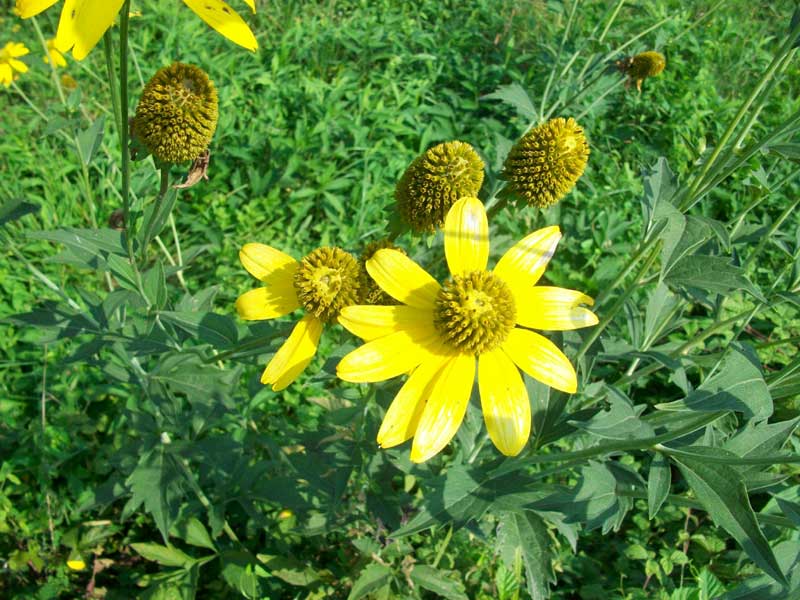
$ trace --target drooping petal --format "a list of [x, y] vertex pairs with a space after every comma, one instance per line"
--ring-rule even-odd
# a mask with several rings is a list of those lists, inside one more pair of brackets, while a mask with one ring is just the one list
[[247, 271], [256, 278], [262, 281], [267, 281], [267, 278], [274, 273], [285, 273], [290, 278], [294, 276], [294, 271], [288, 272], [289, 267], [297, 268], [298, 261], [283, 252], [265, 244], [255, 243], [247, 243], [241, 249], [239, 253], [240, 260]]
[[236, 301], [235, 305], [240, 318], [247, 320], [262, 320], [276, 318], [290, 313], [300, 307], [293, 285], [289, 282], [279, 282], [278, 284], [254, 289], [244, 293]]
[[59, 0], [16, 0], [16, 8], [18, 13], [21, 18], [26, 19], [34, 16], [42, 12], [57, 2]]
[[480, 355], [478, 359], [478, 379], [482, 410], [489, 435], [496, 447], [506, 456], [517, 456], [528, 441], [531, 427], [531, 410], [528, 394], [518, 369], [501, 348]]
[[266, 367], [261, 377], [261, 384], [271, 384], [273, 391], [279, 391], [285, 388], [294, 381], [310, 362], [315, 355], [323, 328], [323, 323], [313, 315], [305, 315], [296, 325], [290, 335], [273, 357]]
[[0, 64], [0, 84], [2, 84], [6, 87], [10, 86], [14, 79], [13, 72], [10, 66], [6, 64]]
[[250, 28], [237, 12], [232, 9], [229, 5], [221, 0], [183, 0], [186, 5], [193, 11], [207, 24], [223, 36], [235, 43], [251, 51], [255, 51], [258, 47], [257, 41]]
[[593, 305], [593, 299], [581, 292], [557, 287], [543, 286], [535, 286], [525, 291], [525, 302], [516, 302], [516, 320], [520, 325], [536, 329], [557, 331], [564, 330], [571, 330], [594, 325], [598, 323], [598, 318], [594, 313], [579, 304]]
[[436, 378], [444, 363], [452, 357], [448, 355], [438, 355], [432, 359], [424, 362], [417, 368], [413, 372], [394, 398], [383, 420], [376, 440], [381, 448], [387, 448], [396, 446], [413, 437]]
[[439, 334], [431, 327], [425, 325], [399, 331], [368, 342], [343, 357], [337, 366], [337, 376], [346, 381], [360, 383], [383, 381], [410, 371], [422, 363], [443, 352]]
[[10, 58], [12, 59], [7, 59], [8, 64], [15, 70], [21, 73], [26, 73], [28, 70], [28, 66], [23, 62], [16, 59]]
[[451, 207], [446, 217], [443, 228], [445, 253], [450, 272], [454, 275], [458, 275], [468, 272], [485, 270], [488, 262], [489, 250], [489, 241], [488, 220], [483, 204], [478, 198], [468, 197], [459, 200]]
[[369, 274], [382, 289], [394, 298], [403, 303], [414, 307], [431, 309], [436, 299], [440, 286], [428, 273], [403, 253], [392, 249], [380, 249], [366, 263], [366, 267]]
[[434, 456], [448, 444], [462, 422], [469, 400], [475, 373], [475, 356], [470, 354], [458, 354], [445, 362], [433, 385], [416, 429], [410, 457], [412, 462], [423, 462]]
[[433, 326], [433, 314], [431, 310], [420, 309], [409, 306], [389, 306], [357, 305], [343, 308], [338, 317], [338, 322], [351, 333], [367, 341], [382, 337], [403, 329], [415, 328], [422, 324]]
[[76, 60], [81, 60], [86, 57], [113, 23], [123, 4], [124, 0], [66, 0], [60, 18], [55, 43], [59, 51], [64, 52], [72, 48], [73, 56]]
[[569, 360], [554, 343], [538, 333], [520, 328], [514, 328], [503, 343], [502, 348], [516, 365], [530, 376], [553, 388], [569, 393], [575, 393], [577, 389], [577, 379], [575, 371]]
[[553, 255], [561, 236], [558, 226], [552, 226], [535, 231], [524, 238], [507, 251], [494, 268], [493, 273], [507, 283], [511, 288], [519, 304], [525, 300], [527, 291], [539, 280]]

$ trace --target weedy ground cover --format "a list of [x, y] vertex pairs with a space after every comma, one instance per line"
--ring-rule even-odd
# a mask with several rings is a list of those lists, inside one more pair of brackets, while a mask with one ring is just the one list
[[[797, 437], [800, 357], [799, 17], [793, 2], [233, 2], [259, 50], [249, 52], [251, 40], [240, 28], [224, 39], [202, 21], [221, 3], [121, 3], [115, 24], [81, 60], [49, 43], [57, 32], [62, 3], [29, 19], [4, 11], [0, 21], [0, 596], [9, 598], [786, 598], [798, 594], [800, 547]], [[539, 298], [532, 320], [507, 324], [510, 308], [487, 313], [497, 326], [482, 329], [470, 320], [468, 352], [449, 339], [459, 359], [450, 380], [437, 369], [419, 397], [444, 398], [441, 419], [424, 417], [422, 403], [387, 418], [406, 381], [421, 381], [425, 363], [398, 370], [399, 361], [429, 347], [387, 344], [380, 378], [354, 368], [370, 313], [337, 304], [343, 296], [314, 293], [290, 319], [238, 301], [260, 285], [250, 274], [274, 267], [260, 245], [239, 262], [244, 244], [257, 243], [301, 260], [315, 249], [336, 246], [354, 254], [360, 289], [371, 284], [381, 303], [401, 304], [414, 294], [392, 287], [394, 274], [416, 262], [447, 287], [454, 264], [493, 268], [521, 238], [556, 225], [563, 236], [537, 287], [494, 297], [492, 308], [514, 297], [515, 317], [545, 287], [580, 291], [548, 303]], [[174, 61], [195, 65], [207, 73], [218, 94], [214, 139], [206, 176], [178, 190], [190, 162], [170, 166], [149, 156], [141, 130], [125, 162], [133, 118], [147, 82]], [[482, 180], [438, 209], [442, 218], [463, 194], [480, 203], [456, 203], [467, 218], [414, 233], [398, 212], [394, 191], [414, 160], [445, 142], [467, 142], [474, 149]], [[303, 315], [316, 314], [324, 331], [308, 365], [262, 384], [262, 375]], [[567, 194], [543, 210], [526, 204], [507, 157], [537, 155]], [[477, 375], [475, 385], [465, 355], [478, 364], [517, 330], [545, 330], [539, 352], [521, 372], [498, 363]], [[667, 59], [651, 76], [627, 59], [655, 50]], [[432, 207], [424, 187], [403, 194], [418, 216]], [[553, 118], [575, 118], [580, 130], [554, 127], [550, 138], [536, 133]], [[409, 258], [389, 253], [359, 256], [371, 242], [390, 242]], [[331, 298], [339, 324], [314, 311]], [[520, 155], [524, 133], [540, 145]], [[484, 384], [509, 402], [487, 402]]]

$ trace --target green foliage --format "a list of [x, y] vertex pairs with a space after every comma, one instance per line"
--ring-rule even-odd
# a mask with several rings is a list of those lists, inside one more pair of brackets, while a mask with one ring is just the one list
[[[574, 2], [273, 2], [246, 16], [262, 47], [250, 55], [214, 34], [181, 3], [135, 2], [129, 53], [131, 109], [152, 72], [178, 59], [207, 69], [220, 93], [220, 118], [207, 177], [189, 189], [172, 188], [187, 174], [155, 164], [141, 151], [132, 165], [128, 224], [122, 211], [119, 114], [113, 107], [102, 44], [83, 62], [66, 67], [79, 86], [67, 91], [42, 61], [38, 27], [50, 38], [57, 26], [57, 8], [27, 22], [3, 16], [0, 31], [30, 46], [29, 71], [2, 93], [6, 118], [0, 125], [0, 291], [0, 596], [7, 598], [474, 598], [779, 599], [800, 595], [798, 448], [800, 254], [797, 30], [800, 20], [790, 3]], [[336, 245], [355, 252], [394, 229], [393, 187], [412, 159], [437, 143], [459, 139], [474, 145], [488, 167], [480, 197], [490, 208], [493, 257], [536, 227], [558, 223], [565, 235], [545, 282], [593, 294], [600, 325], [553, 337], [579, 370], [579, 393], [567, 396], [525, 376], [533, 417], [530, 443], [519, 457], [501, 457], [488, 441], [476, 397], [456, 439], [442, 455], [422, 465], [410, 464], [407, 445], [379, 450], [374, 438], [398, 383], [364, 387], [335, 379], [335, 363], [357, 343], [338, 326], [327, 329], [316, 359], [296, 383], [278, 394], [259, 383], [260, 371], [290, 332], [289, 320], [243, 322], [232, 304], [253, 282], [236, 259], [242, 243], [264, 242], [299, 258], [318, 246]], [[564, 202], [544, 212], [505, 205], [500, 169], [512, 144], [529, 128], [553, 116], [575, 117], [592, 147], [587, 172]], [[666, 54], [666, 71], [645, 81], [641, 94], [626, 88], [614, 61], [650, 48]], [[432, 273], [442, 272], [441, 235], [422, 240], [405, 232], [396, 241]]]

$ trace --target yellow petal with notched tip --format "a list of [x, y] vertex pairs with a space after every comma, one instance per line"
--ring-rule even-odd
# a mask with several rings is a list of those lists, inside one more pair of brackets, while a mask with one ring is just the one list
[[21, 18], [26, 19], [36, 15], [42, 12], [56, 3], [59, 0], [16, 0], [16, 10]]
[[445, 254], [451, 275], [460, 275], [466, 272], [485, 270], [488, 262], [489, 250], [489, 241], [488, 220], [483, 204], [479, 199], [472, 197], [459, 199], [448, 211], [443, 228]]
[[249, 50], [254, 51], [258, 48], [258, 43], [250, 28], [237, 12], [232, 9], [229, 5], [221, 0], [183, 0], [186, 5], [193, 11], [207, 24], [223, 36], [235, 43]]
[[266, 287], [257, 288], [246, 292], [237, 298], [235, 305], [237, 312], [242, 319], [249, 320], [265, 320], [280, 317], [290, 313], [300, 307], [292, 281], [286, 281]]
[[511, 287], [518, 304], [526, 301], [526, 294], [529, 290], [541, 277], [554, 253], [561, 236], [560, 230], [556, 225], [535, 231], [521, 240], [506, 252], [494, 268], [493, 273], [504, 281]]
[[470, 354], [458, 354], [445, 362], [433, 385], [416, 429], [410, 457], [412, 462], [423, 462], [434, 456], [448, 444], [460, 426], [467, 408], [475, 375], [475, 357]]
[[495, 446], [506, 456], [516, 456], [526, 444], [530, 434], [531, 424], [531, 410], [528, 394], [518, 369], [502, 349], [498, 348], [480, 355], [478, 359], [478, 380], [482, 411], [489, 435]]
[[64, 52], [72, 48], [73, 56], [76, 60], [81, 60], [86, 57], [113, 23], [123, 4], [123, 0], [65, 0], [60, 19], [55, 43], [58, 50]]
[[261, 281], [266, 281], [270, 278], [274, 278], [275, 274], [282, 274], [286, 277], [292, 279], [299, 262], [292, 257], [268, 245], [257, 243], [247, 243], [241, 249], [239, 253], [240, 260], [247, 271]]
[[365, 340], [370, 341], [385, 336], [403, 329], [413, 328], [423, 324], [433, 327], [433, 312], [429, 310], [416, 308], [408, 306], [389, 306], [357, 305], [343, 308], [336, 320], [351, 333]]
[[532, 377], [553, 388], [569, 393], [575, 393], [577, 389], [577, 379], [575, 371], [569, 360], [554, 343], [543, 336], [532, 331], [514, 327], [501, 347], [518, 367]]
[[323, 323], [312, 315], [305, 315], [296, 325], [289, 337], [279, 349], [265, 368], [261, 378], [261, 384], [271, 384], [273, 391], [279, 391], [284, 389], [294, 381], [310, 362], [315, 355], [323, 329]]
[[437, 375], [445, 362], [452, 357], [448, 355], [439, 355], [430, 360], [427, 360], [414, 370], [409, 378], [399, 391], [393, 400], [383, 420], [376, 440], [381, 448], [387, 448], [396, 446], [413, 437], [427, 400], [430, 394]]
[[579, 304], [593, 305], [593, 299], [585, 294], [577, 291], [558, 287], [536, 286], [525, 291], [525, 302], [516, 302], [516, 319], [518, 324], [535, 329], [556, 331], [571, 330], [598, 324], [598, 318], [594, 313]]
[[399, 331], [368, 342], [343, 357], [337, 366], [337, 374], [339, 378], [350, 382], [361, 383], [382, 381], [408, 372], [440, 352], [441, 343], [438, 333], [430, 326], [425, 325]]
[[440, 287], [438, 283], [423, 269], [403, 253], [392, 249], [379, 249], [366, 263], [367, 271], [372, 278], [384, 291], [397, 300], [405, 304], [419, 308], [425, 308], [432, 309]]

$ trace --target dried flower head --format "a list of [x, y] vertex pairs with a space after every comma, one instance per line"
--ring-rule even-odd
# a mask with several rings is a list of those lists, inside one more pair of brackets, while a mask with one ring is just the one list
[[400, 214], [413, 230], [420, 232], [431, 232], [442, 225], [449, 209], [460, 197], [476, 197], [484, 179], [484, 163], [469, 143], [454, 141], [440, 144], [431, 148], [414, 160], [404, 173], [396, 187], [395, 196]]
[[158, 70], [146, 85], [139, 102], [133, 122], [133, 135], [144, 144], [157, 160], [168, 163], [179, 163], [196, 159], [207, 149], [216, 128], [218, 116], [218, 101], [216, 89], [204, 71], [196, 66], [180, 63], [176, 63]]
[[516, 143], [509, 153], [504, 164], [503, 176], [508, 182], [508, 191], [523, 198], [529, 205], [544, 208], [554, 205], [564, 197], [574, 186], [584, 171], [589, 155], [589, 146], [581, 128], [574, 119], [554, 118], [528, 132]]

